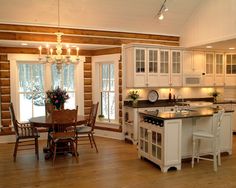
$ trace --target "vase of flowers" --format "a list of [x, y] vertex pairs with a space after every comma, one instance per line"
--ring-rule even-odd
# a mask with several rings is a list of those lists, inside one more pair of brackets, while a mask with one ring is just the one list
[[129, 92], [128, 98], [132, 99], [133, 103], [132, 101], [133, 106], [137, 106], [139, 95], [138, 91], [137, 90], [133, 90]]
[[48, 103], [52, 104], [55, 108], [55, 109], [59, 110], [63, 108], [64, 108], [64, 104], [69, 98], [69, 97], [66, 91], [61, 89], [58, 87], [55, 89], [49, 90], [46, 92], [47, 98], [47, 103]]

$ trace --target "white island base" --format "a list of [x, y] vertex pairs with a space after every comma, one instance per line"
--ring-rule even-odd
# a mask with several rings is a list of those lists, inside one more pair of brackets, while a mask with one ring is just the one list
[[[167, 172], [169, 168], [174, 167], [178, 170], [181, 170], [181, 160], [184, 158], [188, 158], [192, 156], [192, 135], [193, 129], [207, 130], [211, 131], [213, 122], [215, 116], [199, 117], [186, 118], [178, 119], [171, 119], [163, 120], [163, 126], [161, 127], [151, 123], [145, 122], [144, 123], [143, 114], [140, 114], [139, 131], [139, 139], [138, 154], [139, 158], [143, 157], [155, 163], [160, 167], [162, 172]], [[221, 126], [221, 152], [228, 152], [231, 156], [232, 152], [232, 113], [230, 112], [224, 114], [223, 120]], [[200, 147], [200, 153], [203, 154], [211, 152], [211, 144], [207, 143], [202, 143]]]

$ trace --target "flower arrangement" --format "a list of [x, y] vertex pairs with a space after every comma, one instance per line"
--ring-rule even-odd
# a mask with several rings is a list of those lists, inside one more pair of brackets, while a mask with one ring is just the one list
[[139, 98], [139, 94], [137, 90], [133, 90], [129, 92], [128, 98], [130, 98], [134, 101], [135, 101]]
[[55, 89], [49, 90], [46, 92], [47, 98], [47, 102], [52, 104], [54, 106], [59, 110], [66, 101], [67, 99], [68, 101], [69, 97], [66, 91], [61, 89], [58, 87]]

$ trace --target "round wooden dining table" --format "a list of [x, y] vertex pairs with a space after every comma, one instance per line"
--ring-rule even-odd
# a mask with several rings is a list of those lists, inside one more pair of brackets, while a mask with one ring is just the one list
[[[35, 127], [41, 127], [48, 128], [49, 133], [50, 132], [50, 128], [51, 128], [53, 123], [52, 122], [52, 116], [50, 115], [46, 116], [44, 116], [34, 117], [29, 119], [30, 124]], [[86, 120], [85, 116], [79, 115], [77, 117], [77, 124], [78, 126], [86, 123], [87, 120]], [[52, 154], [51, 154], [49, 146], [43, 148], [44, 153], [46, 153], [45, 158], [47, 160], [51, 158]]]
[[[29, 119], [30, 124], [35, 127], [45, 127], [50, 128], [52, 125], [52, 116], [50, 115], [46, 116], [33, 117]], [[77, 125], [81, 125], [86, 123], [86, 119], [85, 116], [79, 115], [77, 117]]]

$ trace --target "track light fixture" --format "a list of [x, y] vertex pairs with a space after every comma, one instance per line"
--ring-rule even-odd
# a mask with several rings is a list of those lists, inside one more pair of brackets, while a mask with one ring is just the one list
[[157, 15], [159, 20], [163, 20], [164, 18], [164, 12], [168, 11], [168, 9], [166, 5], [166, 1], [168, 0], [164, 0], [164, 1]]

